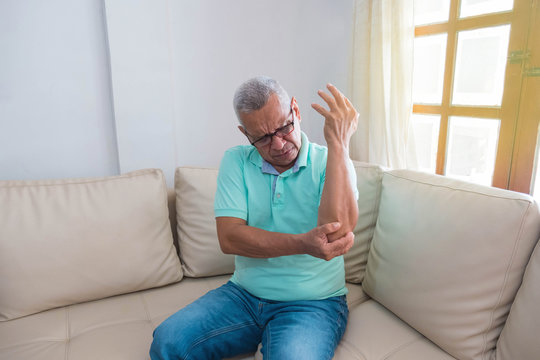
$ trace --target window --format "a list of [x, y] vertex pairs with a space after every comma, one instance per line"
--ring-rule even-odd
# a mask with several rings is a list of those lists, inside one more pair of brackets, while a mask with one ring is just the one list
[[415, 0], [415, 26], [413, 92], [413, 115], [411, 119], [411, 128], [415, 141], [420, 170], [532, 194], [535, 182], [540, 193], [540, 178], [535, 181], [536, 172], [540, 175], [540, 166], [534, 155], [540, 153], [537, 149], [538, 128], [540, 117], [540, 69], [532, 66], [540, 64], [540, 14], [538, 0]]

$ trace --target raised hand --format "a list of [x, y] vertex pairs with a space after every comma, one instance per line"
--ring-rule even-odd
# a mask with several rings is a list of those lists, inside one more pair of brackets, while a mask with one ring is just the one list
[[348, 148], [349, 142], [352, 135], [356, 129], [358, 124], [358, 113], [347, 97], [346, 97], [334, 86], [328, 83], [327, 88], [332, 95], [328, 94], [321, 90], [318, 91], [319, 96], [327, 103], [329, 110], [318, 104], [312, 104], [312, 107], [325, 118], [324, 133], [325, 138], [329, 147], [333, 145], [340, 145]]

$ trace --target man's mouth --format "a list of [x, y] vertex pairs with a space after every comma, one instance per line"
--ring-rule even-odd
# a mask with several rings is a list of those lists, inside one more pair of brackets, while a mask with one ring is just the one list
[[282, 158], [287, 156], [291, 153], [292, 149], [291, 147], [290, 149], [289, 149], [284, 152], [274, 155], [274, 157]]

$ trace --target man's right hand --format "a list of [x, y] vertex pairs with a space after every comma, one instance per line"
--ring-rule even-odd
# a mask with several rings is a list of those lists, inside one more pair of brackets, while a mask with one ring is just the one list
[[340, 238], [330, 241], [328, 235], [337, 231], [341, 226], [339, 222], [334, 222], [319, 226], [304, 234], [303, 240], [306, 248], [306, 253], [312, 256], [323, 259], [327, 261], [332, 259], [335, 257], [340, 256], [348, 252], [354, 243], [354, 235], [351, 231]]

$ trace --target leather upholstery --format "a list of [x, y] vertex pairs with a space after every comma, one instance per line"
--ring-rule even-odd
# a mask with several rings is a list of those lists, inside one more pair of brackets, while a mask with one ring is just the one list
[[522, 278], [526, 264], [540, 234], [540, 221], [537, 204], [529, 196], [416, 172], [402, 170], [386, 172], [383, 177], [378, 221], [369, 255], [366, 277], [363, 286], [368, 294], [407, 323], [454, 357], [462, 359], [485, 359], [491, 356]]
[[[12, 321], [0, 323], [0, 360], [54, 360], [58, 359], [73, 360], [91, 359], [110, 360], [126, 360], [149, 359], [148, 352], [152, 339], [152, 331], [166, 318], [206, 293], [226, 282], [230, 275], [195, 279], [186, 277], [180, 282], [166, 286], [55, 309], [28, 316]], [[354, 307], [367, 299], [360, 286], [350, 284], [351, 291], [348, 297], [349, 303]], [[252, 358], [253, 354], [237, 358]]]
[[509, 315], [498, 342], [497, 347], [497, 359], [536, 359], [540, 358], [540, 343], [539, 339], [540, 331], [540, 253], [540, 242], [536, 247], [527, 267], [522, 284], [517, 294]]
[[118, 176], [101, 178], [30, 181], [1, 181], [0, 187], [0, 320], [12, 319], [52, 308], [140, 290], [179, 281], [182, 277], [180, 263], [173, 246], [168, 216], [166, 187], [162, 170], [149, 169]]
[[221, 251], [217, 237], [217, 233], [214, 216], [214, 197], [217, 186], [217, 169], [182, 167], [176, 170], [175, 175], [177, 232], [179, 237], [180, 257], [185, 276], [196, 277], [230, 274], [234, 273], [234, 256], [225, 254]]
[[[374, 298], [368, 296], [361, 285], [347, 283], [350, 314], [347, 330], [335, 354], [335, 359], [390, 360], [446, 359], [537, 360], [540, 352], [537, 339], [540, 325], [537, 309], [540, 298], [540, 251], [536, 250], [523, 277], [523, 270], [538, 238], [539, 207], [528, 196], [474, 185], [433, 175], [410, 172], [386, 171], [375, 165], [355, 163], [358, 178], [360, 219], [355, 231], [356, 243], [346, 258], [347, 279], [357, 283], [363, 281], [366, 289]], [[0, 360], [16, 360], [147, 359], [154, 327], [174, 312], [227, 281], [230, 275], [183, 279], [165, 286], [64, 306], [0, 323]], [[177, 194], [169, 193], [169, 214], [163, 213], [153, 222], [169, 224], [176, 230], [176, 209], [185, 212], [178, 219], [185, 221], [192, 240], [203, 239], [215, 230], [206, 221], [214, 216], [209, 209], [211, 185], [207, 181], [216, 169], [181, 169], [186, 182], [177, 186]], [[195, 274], [216, 269], [204, 263], [208, 248], [197, 245], [191, 249], [196, 261]], [[0, 297], [5, 293], [5, 271], [0, 263]], [[261, 354], [238, 355], [234, 360], [261, 359]], [[127, 250], [113, 247], [110, 254], [122, 259]], [[487, 350], [480, 358], [476, 349], [483, 342]], [[522, 283], [505, 325], [505, 319], [521, 281]], [[495, 352], [492, 345], [504, 325], [503, 331]], [[192, 205], [175, 207], [175, 201], [185, 201]], [[484, 331], [485, 340], [480, 340], [476, 331]], [[188, 214], [192, 206], [200, 206], [194, 214]], [[3, 212], [0, 222], [4, 227], [7, 215]], [[7, 199], [0, 197], [0, 212]], [[161, 199], [164, 189], [153, 193]], [[83, 280], [72, 289], [86, 285]], [[206, 260], [214, 261], [219, 252]], [[144, 241], [134, 236], [131, 241]], [[124, 212], [131, 200], [127, 198]], [[74, 264], [69, 270], [78, 270]]]
[[359, 284], [362, 283], [365, 273], [369, 250], [377, 221], [380, 198], [382, 177], [384, 172], [381, 166], [353, 161], [357, 177], [358, 199], [358, 208], [359, 212], [357, 224], [354, 230], [355, 242], [353, 246], [344, 257], [345, 261], [346, 281]]

